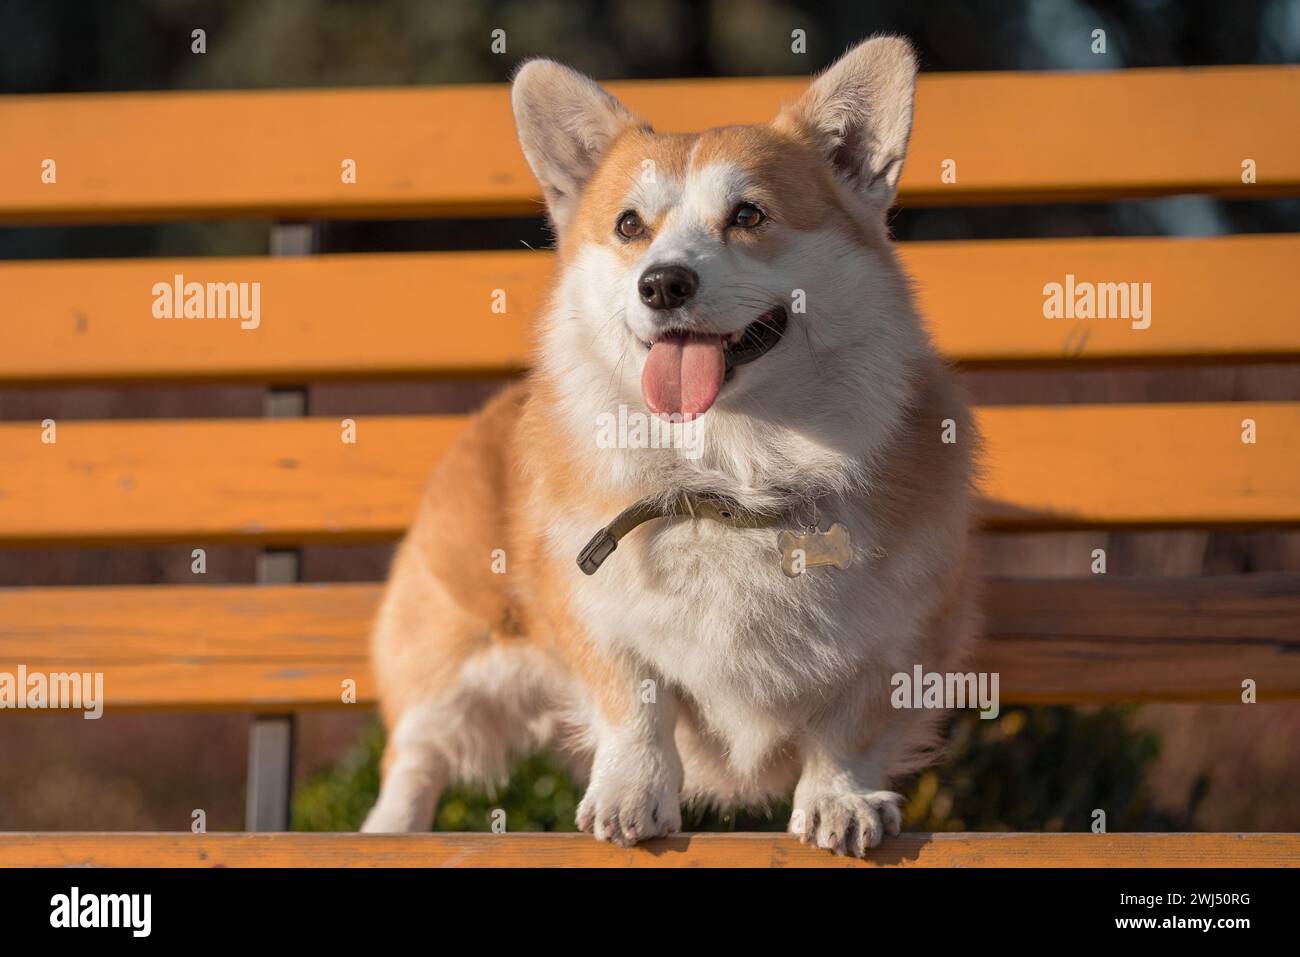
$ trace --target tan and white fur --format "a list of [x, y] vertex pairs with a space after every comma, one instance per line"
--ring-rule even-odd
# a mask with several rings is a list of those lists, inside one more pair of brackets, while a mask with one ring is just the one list
[[[978, 439], [960, 391], [925, 334], [886, 227], [910, 134], [916, 62], [906, 41], [882, 36], [856, 46], [767, 124], [719, 128], [689, 135], [656, 133], [595, 83], [553, 61], [529, 61], [513, 81], [513, 105], [522, 149], [543, 190], [557, 238], [557, 282], [541, 317], [535, 369], [480, 412], [434, 471], [413, 526], [396, 557], [372, 641], [375, 672], [389, 735], [380, 796], [363, 829], [382, 832], [429, 829], [440, 790], [451, 780], [499, 782], [515, 759], [542, 747], [563, 753], [586, 784], [576, 823], [600, 839], [626, 844], [680, 830], [682, 803], [760, 807], [794, 792], [791, 830], [823, 848], [860, 855], [900, 828], [900, 800], [888, 780], [927, 759], [935, 713], [891, 708], [891, 675], [956, 668], [977, 626], [970, 482]], [[650, 266], [682, 263], [698, 276], [698, 291], [673, 321], [725, 338], [778, 304], [791, 310], [785, 335], [767, 354], [736, 369], [701, 420], [701, 450], [596, 447], [600, 413], [647, 409], [641, 383], [647, 350], [665, 319], [647, 306], [637, 283]], [[574, 559], [594, 533], [635, 500], [684, 490], [719, 490], [754, 510], [779, 511], [791, 490], [850, 531], [854, 562], [786, 577], [772, 528], [736, 528], [688, 517], [656, 520], [633, 531], [595, 575], [583, 575]], [[734, 226], [733, 214], [745, 202], [766, 214], [756, 229]], [[644, 228], [631, 240], [616, 231], [630, 209]]]

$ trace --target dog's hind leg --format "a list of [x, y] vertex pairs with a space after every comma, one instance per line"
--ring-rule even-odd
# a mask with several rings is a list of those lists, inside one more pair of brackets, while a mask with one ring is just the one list
[[361, 830], [368, 832], [428, 831], [441, 791], [451, 780], [491, 786], [505, 781], [512, 761], [544, 748], [555, 740], [560, 730], [561, 715], [554, 677], [543, 655], [527, 645], [492, 642], [465, 660], [450, 687], [407, 706], [392, 723], [383, 761], [383, 779], [379, 798]]
[[430, 702], [408, 709], [390, 731], [382, 762], [382, 783], [379, 798], [361, 827], [364, 832], [390, 833], [430, 830], [439, 795], [448, 782], [450, 766], [438, 721], [436, 703]]

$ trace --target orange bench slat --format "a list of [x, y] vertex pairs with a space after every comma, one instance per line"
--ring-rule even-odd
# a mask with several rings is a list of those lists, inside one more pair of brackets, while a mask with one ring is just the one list
[[[538, 213], [538, 193], [517, 145], [505, 85], [469, 85], [432, 88], [6, 96], [0, 112], [0, 223], [88, 222], [220, 217], [470, 216]], [[1300, 187], [1300, 127], [1293, 121], [1300, 98], [1300, 72], [1293, 67], [1252, 66], [1059, 73], [924, 74], [919, 81], [914, 134], [900, 192], [903, 204], [1054, 201], [1202, 192], [1246, 197], [1294, 194]], [[808, 85], [806, 77], [614, 82], [609, 87], [661, 129], [674, 131], [764, 120]], [[48, 158], [57, 161], [57, 183], [42, 183], [41, 164]], [[341, 164], [347, 158], [358, 164], [355, 184], [342, 183]], [[1242, 183], [1242, 162], [1257, 163], [1257, 183]], [[941, 182], [944, 160], [956, 161], [956, 183]]]
[[[497, 375], [519, 371], [529, 363], [532, 318], [541, 307], [553, 261], [549, 254], [525, 252], [331, 255], [311, 258], [230, 258], [0, 263], [0, 329], [8, 344], [0, 382], [37, 383], [208, 379], [289, 381], [346, 377]], [[900, 245], [901, 257], [916, 281], [920, 305], [941, 351], [960, 363], [1036, 363], [1194, 359], [1300, 358], [1300, 311], [1289, 285], [1291, 265], [1300, 260], [1300, 236], [1263, 235], [1205, 239], [1109, 239], [918, 243]], [[176, 274], [194, 283], [260, 283], [257, 328], [242, 328], [240, 319], [156, 319], [152, 312], [154, 284], [174, 285]], [[1045, 283], [1065, 283], [1067, 275], [1079, 282], [1149, 284], [1150, 325], [1144, 329], [1136, 319], [1044, 318]], [[497, 289], [505, 295], [505, 313], [492, 311]]]

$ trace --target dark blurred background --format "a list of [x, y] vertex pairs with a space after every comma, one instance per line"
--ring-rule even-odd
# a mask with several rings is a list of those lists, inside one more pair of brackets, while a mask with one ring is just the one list
[[[505, 82], [520, 61], [535, 54], [558, 58], [601, 79], [808, 74], [825, 66], [854, 41], [876, 32], [903, 32], [917, 44], [923, 71], [1123, 69], [1300, 62], [1300, 0], [1221, 2], [1022, 0], [974, 2], [825, 2], [626, 0], [606, 3], [536, 0], [497, 2], [286, 0], [270, 2], [0, 0], [0, 94]], [[1163, 705], [1129, 709], [1007, 708], [997, 722], [957, 719], [950, 761], [908, 783], [910, 824], [935, 829], [1086, 829], [1093, 807], [1108, 808], [1111, 829], [1300, 830], [1300, 709], [1292, 705], [1230, 706]], [[210, 830], [241, 828], [248, 715], [113, 715], [94, 723], [67, 715], [8, 715], [0, 745], [0, 829], [187, 829], [192, 808], [204, 808]], [[902, 209], [891, 220], [900, 241], [1098, 235], [1186, 235], [1294, 231], [1300, 223], [1300, 200], [1242, 201], [1175, 197], [1122, 203]], [[1284, 531], [1245, 534], [1190, 532], [1003, 535], [991, 539], [990, 574], [1081, 575], [1091, 547], [1106, 546], [1112, 574], [1191, 575], [1300, 569], [1300, 536]], [[1266, 365], [1040, 372], [965, 371], [980, 403], [1300, 399], [1300, 369]], [[246, 222], [0, 229], [0, 259], [266, 254], [272, 223]], [[373, 794], [380, 736], [367, 716], [302, 715], [296, 826], [314, 828], [353, 827]], [[260, 416], [264, 389], [254, 386], [0, 389], [0, 419]], [[0, 552], [0, 586], [191, 582], [187, 548]], [[540, 218], [486, 221], [334, 222], [320, 227], [321, 252], [515, 248], [548, 242]], [[457, 789], [440, 805], [439, 827], [484, 829], [488, 807], [506, 806], [511, 826], [571, 828], [575, 788], [543, 757], [529, 762], [494, 796]], [[468, 410], [500, 384], [411, 383], [307, 383], [309, 412], [321, 415]], [[304, 549], [302, 576], [307, 581], [382, 579], [390, 550], [379, 545]], [[209, 582], [253, 582], [254, 549], [209, 547]], [[755, 814], [696, 817], [695, 827], [781, 826]], [[504, 28], [509, 53], [490, 53], [489, 35]], [[806, 30], [807, 54], [790, 52], [793, 29]], [[206, 30], [207, 53], [191, 53], [191, 31]], [[1107, 53], [1091, 53], [1091, 33], [1106, 30]], [[197, 128], [170, 135], [203, 137]]]

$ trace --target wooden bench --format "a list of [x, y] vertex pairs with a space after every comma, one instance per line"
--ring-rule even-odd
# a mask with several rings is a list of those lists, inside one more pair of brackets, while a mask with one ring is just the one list
[[[504, 87], [468, 86], [442, 89], [28, 96], [0, 99], [0, 225], [260, 217], [276, 220], [271, 256], [0, 263], [0, 386], [244, 382], [266, 384], [272, 414], [308, 380], [507, 376], [525, 367], [530, 323], [550, 269], [549, 254], [534, 251], [296, 256], [313, 250], [300, 221], [356, 217], [470, 217], [539, 213], [539, 197], [516, 144]], [[298, 584], [292, 548], [310, 543], [392, 541], [404, 530], [429, 467], [462, 425], [457, 416], [356, 416], [357, 443], [342, 443], [338, 418], [59, 421], [52, 446], [37, 421], [0, 423], [0, 548], [244, 544], [275, 551], [262, 584], [0, 589], [0, 669], [104, 671], [107, 709], [232, 708], [256, 712], [250, 756], [249, 831], [285, 829], [295, 710], [343, 706], [342, 682], [355, 680], [360, 706], [373, 701], [364, 648], [378, 584]], [[924, 75], [919, 85], [916, 129], [899, 202], [904, 206], [1097, 200], [1193, 193], [1248, 199], [1300, 194], [1300, 70], [1246, 67], [1081, 74]], [[1110, 238], [905, 243], [901, 250], [942, 351], [967, 368], [1077, 368], [1179, 362], [1300, 361], [1300, 314], [1291, 289], [1300, 236], [1285, 234], [1194, 239]], [[1300, 402], [989, 406], [977, 412], [988, 438], [986, 526], [997, 530], [1271, 528], [1300, 526]], [[1003, 702], [1239, 701], [1243, 678], [1259, 681], [1261, 701], [1300, 698], [1300, 574], [1175, 579], [1092, 576], [1082, 557], [1077, 578], [993, 580], [979, 667], [1000, 672]], [[0, 834], [0, 864], [57, 865], [842, 864], [777, 835], [685, 836], [629, 852], [566, 836], [425, 835], [417, 836]], [[1300, 837], [1289, 835], [904, 835], [866, 863], [924, 866], [1296, 864]], [[764, 119], [806, 81], [761, 79], [610, 84], [621, 97], [665, 131]], [[1065, 276], [1153, 283], [1153, 324], [1044, 319], [1042, 286]], [[151, 288], [178, 273], [193, 282], [261, 282], [261, 325], [244, 331], [235, 320], [153, 319]], [[943, 160], [958, 161], [957, 182], [940, 182]], [[495, 289], [507, 291], [508, 313], [490, 311]], [[57, 183], [41, 183], [44, 160], [57, 161]], [[1255, 419], [1258, 441], [1242, 443], [1244, 418]], [[356, 161], [356, 183], [340, 181], [345, 159]], [[1241, 181], [1245, 159], [1256, 163], [1257, 182]]]

